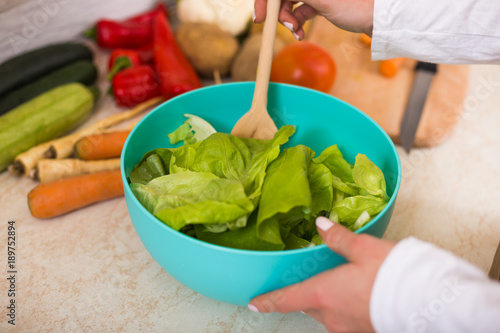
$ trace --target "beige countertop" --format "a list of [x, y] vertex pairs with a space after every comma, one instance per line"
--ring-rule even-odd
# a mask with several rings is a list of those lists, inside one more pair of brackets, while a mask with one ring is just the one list
[[[299, 313], [285, 315], [277, 314], [255, 314], [245, 308], [222, 303], [197, 294], [176, 281], [153, 260], [140, 241], [129, 218], [124, 198], [120, 198], [97, 204], [60, 217], [48, 220], [37, 220], [30, 215], [27, 205], [27, 193], [38, 183], [26, 178], [17, 178], [4, 171], [0, 176], [0, 245], [3, 254], [0, 275], [0, 305], [3, 309], [0, 321], [0, 331], [35, 332], [99, 332], [103, 331], [144, 332], [323, 332], [324, 328], [309, 317]], [[498, 176], [500, 136], [500, 66], [471, 66], [471, 77], [468, 95], [464, 103], [464, 111], [455, 130], [447, 141], [434, 148], [413, 150], [409, 156], [399, 147], [403, 171], [403, 178], [393, 217], [384, 237], [391, 240], [414, 236], [445, 248], [477, 265], [484, 270], [488, 270], [500, 238], [500, 211], [497, 207], [500, 196], [500, 180]], [[9, 220], [15, 220], [16, 236], [16, 326], [9, 325], [5, 314], [9, 299], [7, 295], [7, 229]], [[89, 122], [118, 111], [107, 97], [99, 103], [97, 112]], [[102, 70], [105, 66], [105, 58], [97, 61]]]

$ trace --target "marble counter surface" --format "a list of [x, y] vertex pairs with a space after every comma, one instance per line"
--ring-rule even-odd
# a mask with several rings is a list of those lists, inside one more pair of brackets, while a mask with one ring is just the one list
[[[37, 183], [29, 179], [17, 178], [3, 171], [0, 175], [0, 246], [2, 250], [0, 277], [0, 303], [1, 308], [0, 331], [37, 332], [285, 332], [324, 332], [324, 328], [305, 314], [255, 314], [244, 308], [214, 301], [188, 289], [171, 277], [150, 256], [135, 233], [123, 198], [113, 199], [51, 220], [37, 220], [30, 215], [26, 200], [27, 194]], [[399, 147], [403, 170], [403, 178], [393, 217], [384, 238], [394, 240], [414, 236], [445, 248], [477, 265], [484, 270], [488, 270], [500, 238], [500, 210], [497, 205], [500, 198], [500, 181], [498, 170], [500, 163], [500, 66], [472, 66], [469, 94], [463, 106], [464, 112], [454, 132], [446, 142], [435, 148], [414, 150], [408, 155]], [[9, 325], [5, 314], [9, 299], [7, 295], [7, 229], [9, 220], [15, 221], [16, 235], [16, 326]], [[98, 112], [91, 121], [117, 111], [108, 97], [100, 102]]]

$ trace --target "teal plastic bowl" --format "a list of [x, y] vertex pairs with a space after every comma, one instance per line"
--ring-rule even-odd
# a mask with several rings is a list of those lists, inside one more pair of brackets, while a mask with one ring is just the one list
[[[192, 238], [172, 229], [150, 214], [134, 196], [129, 186], [128, 177], [135, 164], [150, 150], [162, 147], [171, 147], [167, 134], [174, 130], [187, 119], [182, 115], [186, 113], [197, 115], [210, 122], [217, 131], [229, 133], [236, 122], [250, 108], [254, 87], [254, 82], [222, 84], [199, 89], [174, 98], [157, 107], [141, 120], [128, 137], [122, 152], [121, 169], [127, 207], [134, 226], [142, 242], [151, 255], [169, 274], [189, 288], [211, 298], [232, 304], [245, 306], [255, 296], [301, 281], [318, 273], [344, 263], [345, 259], [329, 250], [325, 245], [302, 249], [282, 251], [253, 251], [228, 248], [211, 244]], [[318, 154], [327, 147], [336, 143], [346, 159], [352, 164], [358, 152], [365, 154], [385, 172], [387, 191], [391, 198], [384, 210], [358, 232], [366, 233], [379, 237], [383, 236], [392, 214], [401, 179], [401, 168], [398, 154], [392, 141], [379, 125], [366, 115], [352, 106], [332, 96], [301, 87], [281, 84], [270, 84], [268, 109], [278, 128], [287, 124], [296, 125], [296, 132], [285, 147], [303, 144], [312, 148]]]

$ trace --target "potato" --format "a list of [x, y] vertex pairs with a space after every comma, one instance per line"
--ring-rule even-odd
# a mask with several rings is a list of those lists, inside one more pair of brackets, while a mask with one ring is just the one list
[[[255, 81], [256, 77], [259, 55], [262, 39], [262, 33], [256, 33], [247, 38], [235, 58], [231, 67], [231, 76], [234, 81]], [[274, 47], [274, 55], [285, 46], [285, 42], [280, 37], [276, 37]]]
[[203, 76], [210, 77], [214, 77], [214, 71], [218, 70], [221, 76], [228, 76], [231, 64], [239, 48], [238, 40], [230, 34], [221, 30], [216, 24], [200, 23], [183, 23], [176, 29], [176, 38], [182, 50], [197, 72]]

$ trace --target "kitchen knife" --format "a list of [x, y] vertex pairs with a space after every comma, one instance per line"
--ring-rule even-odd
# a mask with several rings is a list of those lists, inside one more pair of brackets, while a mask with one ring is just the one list
[[427, 97], [429, 87], [437, 70], [437, 65], [432, 63], [418, 62], [415, 69], [415, 77], [409, 99], [406, 106], [401, 124], [400, 125], [400, 141], [407, 153], [409, 153], [413, 145], [415, 137], [422, 113]]

